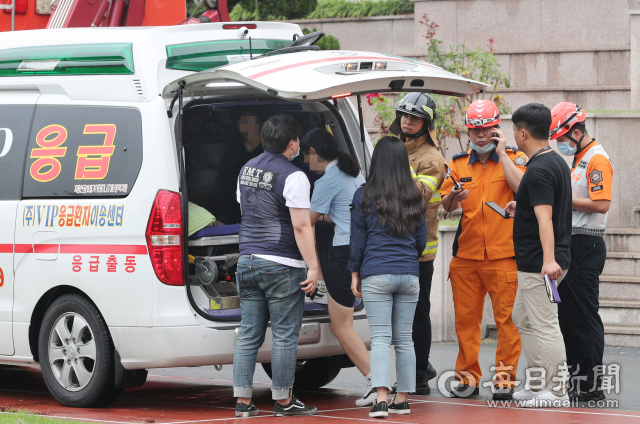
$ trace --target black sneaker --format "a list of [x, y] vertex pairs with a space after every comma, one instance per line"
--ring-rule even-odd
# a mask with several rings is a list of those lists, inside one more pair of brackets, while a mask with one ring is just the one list
[[369, 412], [369, 416], [373, 418], [383, 418], [388, 417], [388, 406], [387, 402], [382, 401], [384, 402], [377, 403], [377, 400], [373, 407]]
[[396, 404], [394, 399], [394, 401], [388, 407], [388, 412], [391, 413], [402, 415], [410, 414], [410, 408], [408, 402], [406, 401]]
[[292, 395], [291, 401], [286, 405], [282, 405], [276, 401], [274, 409], [274, 415], [278, 417], [289, 416], [303, 416], [314, 415], [318, 412], [316, 407], [308, 407], [306, 406], [294, 396]]
[[[429, 378], [427, 377], [423, 379], [416, 379], [416, 391], [409, 393], [412, 395], [430, 395], [430, 387], [428, 382]], [[397, 394], [397, 381], [391, 388], [390, 394]]]
[[575, 399], [579, 402], [587, 402], [593, 400], [597, 401], [600, 400], [605, 400], [606, 398], [604, 392], [600, 390], [601, 391], [587, 392], [580, 392], [582, 393], [576, 395], [574, 391], [573, 395], [569, 394], [570, 398]]
[[256, 406], [252, 404], [248, 405], [243, 403], [237, 402], [236, 405], [235, 412], [235, 416], [238, 417], [248, 417], [255, 416], [259, 414], [259, 411]]
[[495, 386], [494, 389], [492, 399], [495, 400], [511, 400], [513, 396], [514, 390], [515, 389], [507, 387], [501, 386]]
[[472, 396], [479, 395], [479, 387], [472, 387], [467, 384], [458, 384], [452, 391], [451, 393], [454, 397], [465, 398]]

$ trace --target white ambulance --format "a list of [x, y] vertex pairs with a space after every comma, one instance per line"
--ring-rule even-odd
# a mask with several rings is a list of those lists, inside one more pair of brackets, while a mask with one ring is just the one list
[[[239, 207], [235, 199], [236, 180], [241, 166], [260, 152], [259, 124], [273, 114], [288, 113], [306, 129], [326, 127], [365, 170], [373, 148], [348, 97], [370, 92], [419, 91], [464, 96], [486, 86], [449, 73], [433, 65], [392, 55], [349, 51], [310, 51], [314, 37], [304, 38], [298, 25], [259, 22], [212, 24], [158, 28], [95, 28], [27, 31], [0, 34], [0, 184], [0, 364], [39, 364], [52, 395], [64, 405], [82, 407], [107, 405], [127, 388], [142, 385], [150, 368], [231, 364], [241, 312], [234, 279], [238, 250]], [[300, 338], [296, 387], [319, 387], [334, 379], [341, 367], [351, 365], [330, 329], [326, 306], [307, 302]], [[365, 311], [357, 304], [354, 325], [360, 337], [369, 342]], [[271, 356], [271, 335], [268, 331], [257, 360], [268, 364]], [[299, 164], [313, 180], [324, 172], [314, 166], [307, 153], [307, 163]], [[198, 206], [197, 218], [206, 221], [193, 230], [187, 215], [190, 206]]]

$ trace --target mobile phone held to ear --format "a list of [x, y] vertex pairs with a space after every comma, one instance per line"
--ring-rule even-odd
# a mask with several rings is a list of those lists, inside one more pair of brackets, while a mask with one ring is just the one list
[[493, 202], [486, 202], [484, 203], [488, 206], [501, 216], [506, 219], [507, 219], [511, 218], [510, 214], [505, 211], [502, 207]]

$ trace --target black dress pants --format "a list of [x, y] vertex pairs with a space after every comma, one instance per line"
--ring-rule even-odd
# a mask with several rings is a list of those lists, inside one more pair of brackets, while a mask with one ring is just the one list
[[416, 308], [413, 325], [413, 331], [412, 333], [416, 358], [416, 372], [417, 382], [426, 378], [431, 344], [431, 323], [429, 315], [430, 311], [430, 294], [434, 269], [434, 261], [424, 261], [419, 263], [419, 281], [420, 289], [418, 302]]
[[558, 288], [561, 301], [558, 305], [558, 313], [560, 328], [563, 335], [569, 369], [571, 376], [572, 389], [581, 393], [590, 392], [601, 384], [597, 367], [602, 365], [603, 361], [604, 341], [604, 328], [601, 318], [598, 313], [599, 307], [599, 276], [602, 272], [606, 257], [606, 250], [605, 243], [602, 237], [583, 235], [572, 235], [571, 240], [571, 264], [567, 275]]

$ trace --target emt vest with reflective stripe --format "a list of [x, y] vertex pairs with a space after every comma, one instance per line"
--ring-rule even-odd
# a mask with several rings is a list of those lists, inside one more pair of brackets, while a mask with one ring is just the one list
[[[589, 178], [597, 178], [597, 175], [590, 175], [587, 171], [591, 159], [596, 155], [601, 155], [610, 161], [609, 157], [600, 144], [591, 147], [572, 171], [572, 179], [571, 183], [572, 191], [572, 196], [576, 198], [589, 198]], [[591, 213], [580, 211], [573, 209], [572, 214], [572, 234], [583, 234], [599, 236], [603, 236], [606, 226], [608, 213]]]
[[239, 237], [240, 255], [247, 255], [256, 254], [277, 256], [299, 260], [303, 259], [296, 243], [289, 209], [283, 194], [286, 180], [290, 174], [301, 171], [281, 154], [266, 152], [248, 162], [241, 170], [239, 177], [239, 185], [241, 197], [242, 218]]

